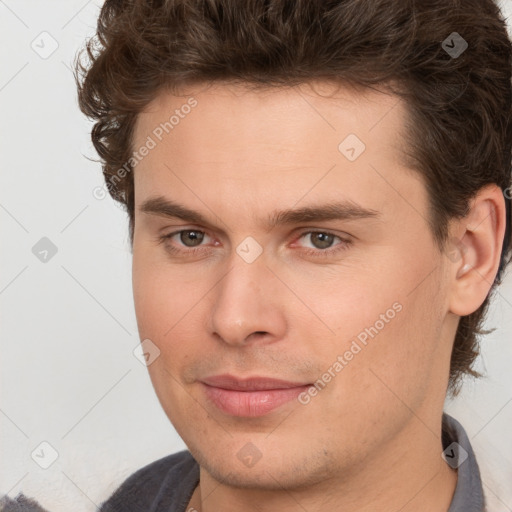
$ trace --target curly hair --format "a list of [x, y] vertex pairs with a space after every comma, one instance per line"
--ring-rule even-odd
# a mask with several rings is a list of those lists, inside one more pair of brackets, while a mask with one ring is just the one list
[[[507, 211], [507, 224], [499, 271], [486, 299], [476, 311], [460, 318], [451, 358], [449, 391], [456, 396], [464, 374], [481, 375], [471, 367], [479, 353], [478, 335], [491, 333], [482, 327], [491, 296], [510, 261], [512, 105], [511, 75], [512, 49], [503, 15], [493, 0], [255, 0], [106, 0], [101, 10], [95, 35], [89, 38], [76, 59], [74, 71], [80, 110], [95, 122], [90, 136], [100, 159], [108, 193], [125, 208], [129, 218], [130, 243], [133, 248], [134, 208], [133, 154], [132, 139], [137, 116], [163, 89], [173, 92], [189, 84], [226, 80], [262, 88], [291, 86], [320, 79], [366, 88], [385, 87], [405, 100], [408, 114], [407, 153], [411, 165], [423, 178], [429, 197], [429, 225], [440, 251], [448, 246], [448, 220], [467, 215], [471, 198], [486, 184], [497, 184], [504, 192]], [[455, 41], [468, 45], [464, 52], [454, 55]]]

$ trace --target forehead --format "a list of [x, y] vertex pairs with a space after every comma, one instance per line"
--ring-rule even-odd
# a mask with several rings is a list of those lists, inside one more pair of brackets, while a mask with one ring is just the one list
[[[369, 90], [356, 90], [324, 82], [314, 82], [299, 86], [261, 89], [226, 83], [193, 86], [178, 95], [162, 91], [138, 117], [134, 132], [133, 147], [135, 151], [151, 141], [152, 148], [134, 170], [136, 203], [152, 195], [187, 195], [197, 206], [201, 206], [200, 198], [215, 197], [216, 201], [233, 204], [242, 212], [255, 197], [284, 204], [294, 204], [303, 196], [319, 198], [327, 192], [338, 197], [381, 209], [386, 202], [396, 202], [396, 187], [401, 188], [403, 194], [418, 194], [410, 189], [419, 186], [417, 173], [412, 173], [402, 164], [403, 131], [406, 115], [405, 105], [396, 96]], [[391, 173], [394, 186], [385, 177]]]
[[325, 81], [313, 81], [291, 87], [277, 87], [219, 82], [190, 86], [174, 94], [165, 90], [160, 91], [156, 96], [137, 117], [133, 140], [135, 148], [140, 146], [147, 135], [157, 131], [160, 125], [163, 137], [172, 133], [175, 139], [194, 133], [198, 139], [206, 131], [216, 136], [221, 132], [226, 142], [233, 141], [235, 134], [240, 138], [246, 132], [253, 137], [258, 136], [258, 142], [278, 144], [282, 147], [287, 141], [295, 143], [297, 131], [307, 131], [309, 135], [317, 135], [319, 139], [341, 139], [348, 129], [357, 132], [368, 143], [374, 145], [386, 134], [385, 145], [402, 142], [400, 134], [406, 115], [405, 105], [397, 96], [374, 90], [350, 87]]

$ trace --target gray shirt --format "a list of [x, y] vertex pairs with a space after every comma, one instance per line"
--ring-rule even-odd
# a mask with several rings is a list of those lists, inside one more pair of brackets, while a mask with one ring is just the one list
[[[188, 450], [184, 450], [153, 462], [132, 474], [100, 508], [100, 512], [185, 512], [194, 490], [199, 481], [199, 466]], [[480, 473], [476, 459], [465, 430], [459, 422], [445, 413], [443, 417], [442, 441], [446, 462], [452, 467], [457, 468], [458, 479], [453, 499], [448, 512], [485, 512], [484, 498]]]

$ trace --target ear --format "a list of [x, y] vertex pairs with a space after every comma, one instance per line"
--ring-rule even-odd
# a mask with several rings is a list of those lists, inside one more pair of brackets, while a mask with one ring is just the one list
[[506, 212], [505, 201], [501, 188], [496, 185], [487, 185], [480, 190], [470, 203], [470, 210], [464, 218], [456, 220], [453, 225], [452, 237], [449, 243], [449, 253], [447, 253], [449, 264], [450, 283], [449, 310], [456, 315], [463, 316], [469, 315], [478, 309], [489, 293], [498, 271], [506, 224]]

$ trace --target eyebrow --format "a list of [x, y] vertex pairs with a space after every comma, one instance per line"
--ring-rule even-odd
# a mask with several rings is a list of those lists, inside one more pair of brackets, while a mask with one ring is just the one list
[[[339, 202], [332, 202], [316, 206], [307, 206], [294, 209], [277, 210], [272, 212], [268, 218], [265, 227], [270, 230], [279, 225], [298, 224], [304, 222], [339, 220], [348, 220], [378, 218], [381, 216], [379, 211], [366, 208], [352, 201], [343, 201]], [[194, 224], [211, 225], [210, 221], [200, 213], [162, 196], [156, 196], [148, 199], [141, 204], [139, 212], [171, 218], [177, 218]]]

